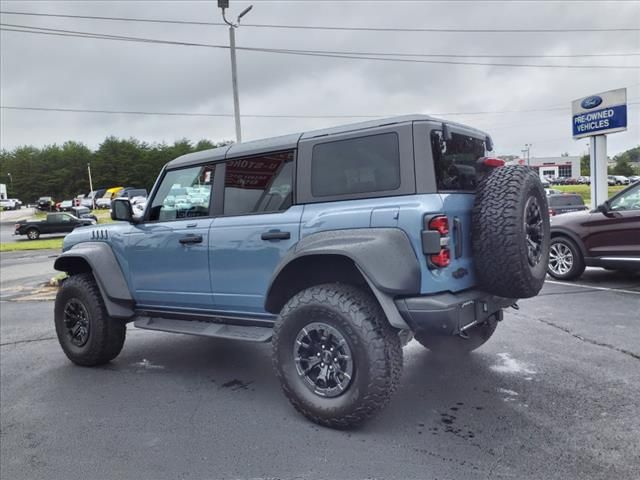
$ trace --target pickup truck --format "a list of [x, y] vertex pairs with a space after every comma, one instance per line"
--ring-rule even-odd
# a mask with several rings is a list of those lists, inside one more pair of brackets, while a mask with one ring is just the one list
[[41, 234], [62, 233], [67, 233], [73, 231], [76, 227], [93, 225], [97, 223], [93, 218], [79, 218], [66, 213], [49, 213], [46, 218], [42, 220], [38, 219], [32, 219], [20, 220], [15, 225], [15, 235], [26, 235], [31, 240], [35, 240], [39, 238]]

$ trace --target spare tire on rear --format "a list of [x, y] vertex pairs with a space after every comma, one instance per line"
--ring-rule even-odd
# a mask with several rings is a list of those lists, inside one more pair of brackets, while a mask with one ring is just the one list
[[528, 298], [537, 295], [544, 283], [549, 256], [550, 234], [550, 225], [546, 195], [538, 176], [531, 169], [521, 166], [506, 166], [493, 169], [478, 184], [473, 211], [472, 230], [472, 245], [477, 276], [480, 288], [495, 295], [508, 298]]

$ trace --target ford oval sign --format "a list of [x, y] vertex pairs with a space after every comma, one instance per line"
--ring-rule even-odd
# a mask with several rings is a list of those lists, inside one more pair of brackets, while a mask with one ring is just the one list
[[597, 96], [591, 96], [584, 99], [581, 103], [581, 107], [585, 109], [592, 109], [598, 106], [602, 103], [603, 99], [599, 96], [595, 95]]

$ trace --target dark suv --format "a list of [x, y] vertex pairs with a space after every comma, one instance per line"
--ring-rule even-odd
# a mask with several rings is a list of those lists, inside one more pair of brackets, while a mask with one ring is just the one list
[[485, 156], [492, 147], [491, 138], [480, 130], [415, 114], [237, 144], [185, 155], [166, 164], [154, 186], [142, 218], [134, 217], [129, 200], [115, 198], [111, 217], [119, 222], [76, 230], [65, 238], [63, 251], [54, 268], [71, 274], [59, 290], [55, 308], [55, 327], [63, 350], [73, 362], [86, 366], [103, 364], [117, 357], [124, 343], [127, 322], [144, 329], [248, 341], [273, 341], [273, 363], [285, 393], [296, 409], [315, 422], [336, 428], [356, 425], [382, 408], [398, 385], [402, 368], [402, 346], [412, 337], [437, 354], [463, 355], [481, 346], [492, 336], [504, 310], [518, 299], [536, 295], [545, 280], [550, 236], [546, 196], [537, 174], [522, 166], [505, 166], [503, 161]]
[[548, 273], [555, 278], [566, 280], [578, 278], [584, 271], [586, 266], [594, 266], [617, 270], [633, 270], [640, 271], [640, 183], [636, 183], [617, 194], [593, 211], [572, 213], [551, 218], [551, 246]]

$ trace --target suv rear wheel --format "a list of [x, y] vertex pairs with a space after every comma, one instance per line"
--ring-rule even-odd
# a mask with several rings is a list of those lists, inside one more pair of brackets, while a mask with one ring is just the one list
[[71, 361], [81, 366], [93, 366], [105, 364], [115, 358], [122, 349], [126, 334], [126, 325], [121, 321], [108, 316], [101, 294], [91, 273], [85, 273], [72, 276], [63, 282], [56, 297], [54, 314], [56, 331], [58, 339], [64, 352]]
[[285, 395], [297, 410], [315, 423], [334, 428], [348, 428], [358, 425], [384, 407], [397, 387], [402, 372], [402, 350], [398, 334], [388, 323], [379, 305], [371, 295], [353, 286], [337, 284], [325, 284], [303, 290], [290, 299], [283, 309], [273, 331], [274, 365]]

